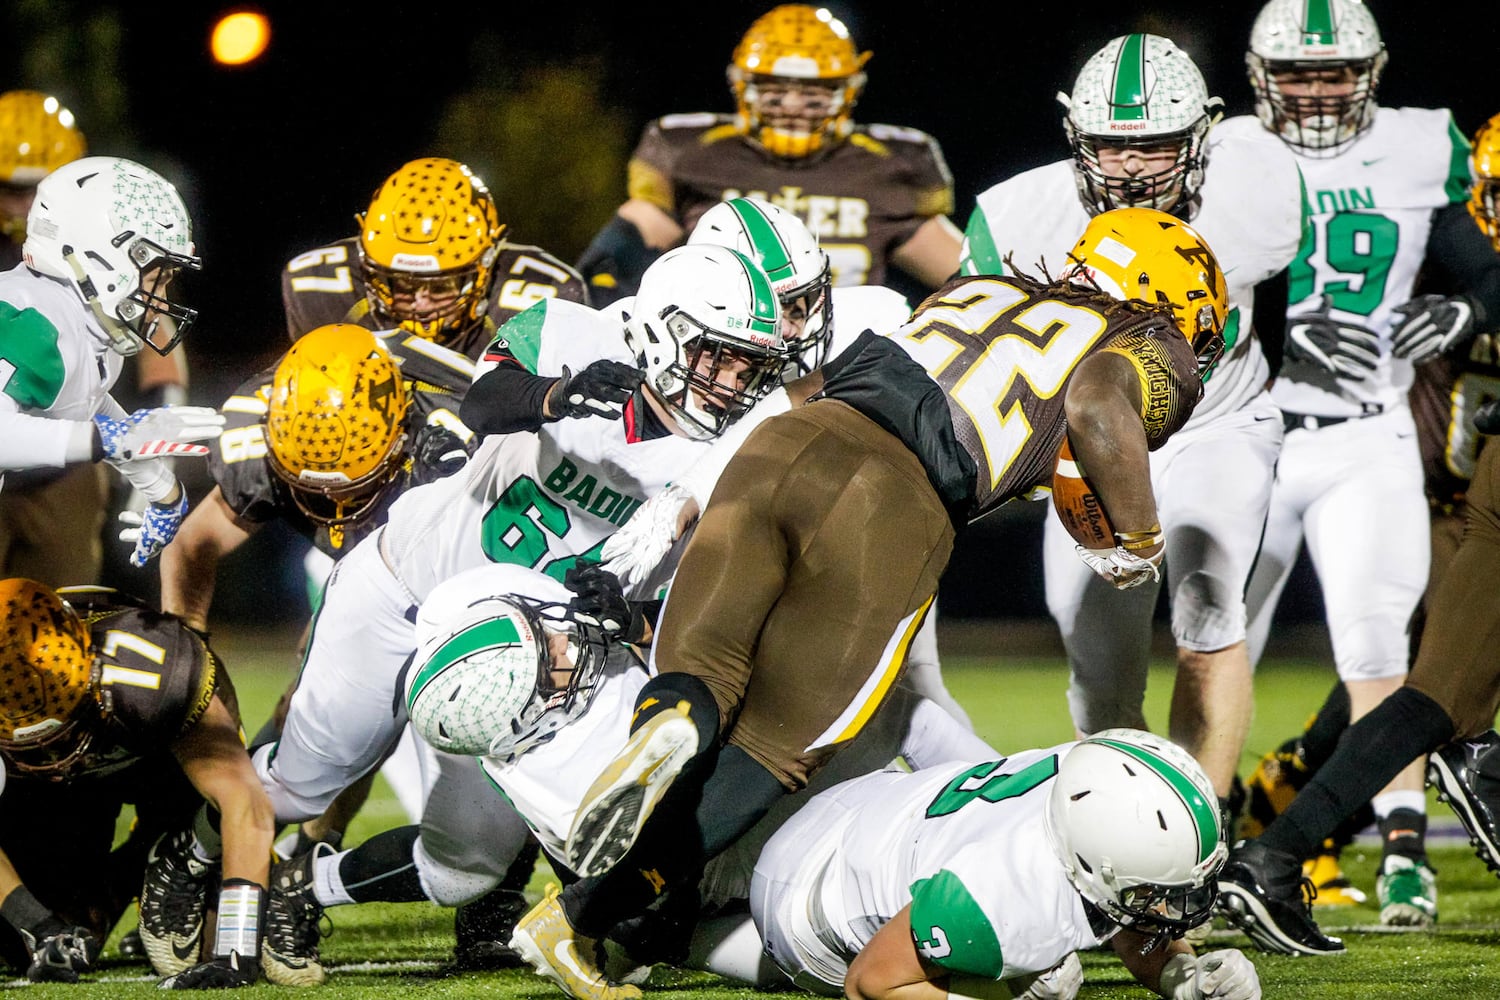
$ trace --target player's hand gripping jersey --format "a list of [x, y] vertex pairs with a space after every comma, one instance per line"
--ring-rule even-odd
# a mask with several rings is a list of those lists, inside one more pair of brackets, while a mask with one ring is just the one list
[[[345, 322], [377, 329], [358, 270], [358, 237], [350, 237], [304, 253], [289, 261], [282, 272], [282, 294], [289, 334], [293, 340], [325, 324]], [[581, 276], [571, 267], [538, 247], [501, 241], [492, 271], [495, 277], [485, 322], [446, 346], [470, 357], [477, 357], [502, 324], [539, 301], [552, 298], [586, 303], [587, 292]]]
[[393, 500], [410, 487], [435, 480], [444, 475], [444, 458], [456, 448], [472, 453], [479, 441], [460, 421], [457, 411], [471, 381], [475, 365], [466, 356], [399, 329], [377, 333], [401, 371], [411, 403], [406, 415], [407, 455], [395, 481], [365, 518], [336, 528], [312, 521], [300, 508], [286, 482], [271, 471], [265, 430], [276, 364], [246, 381], [222, 406], [227, 424], [210, 456], [210, 469], [226, 502], [238, 517], [256, 525], [280, 518], [331, 558], [338, 558], [384, 522]]
[[[1434, 209], [1466, 200], [1470, 178], [1467, 142], [1446, 110], [1378, 108], [1372, 128], [1340, 154], [1324, 158], [1298, 157], [1311, 209], [1311, 226], [1290, 271], [1287, 358], [1273, 391], [1277, 404], [1289, 412], [1341, 417], [1360, 416], [1396, 406], [1411, 383], [1411, 364], [1390, 354], [1393, 308], [1407, 302], [1426, 252]], [[1370, 331], [1378, 340], [1379, 350], [1369, 379], [1336, 377], [1295, 351], [1292, 334], [1299, 317], [1324, 309], [1331, 321]], [[1220, 124], [1219, 131], [1236, 136], [1266, 131], [1257, 118], [1240, 117]]]
[[[58, 592], [79, 614], [102, 661], [100, 717], [81, 757], [56, 778], [100, 776], [119, 771], [144, 757], [164, 753], [202, 717], [216, 692], [235, 716], [239, 710], [229, 678], [203, 639], [174, 617], [161, 614], [106, 587], [72, 587]], [[47, 747], [29, 751], [12, 751], [17, 762], [39, 766], [49, 762]], [[10, 767], [12, 781], [25, 775]]]
[[1021, 277], [960, 278], [927, 298], [907, 324], [885, 336], [867, 334], [825, 367], [822, 396], [847, 403], [899, 438], [921, 460], [931, 482], [957, 525], [977, 519], [1005, 502], [1049, 486], [1065, 430], [1065, 387], [1080, 360], [1099, 349], [1125, 355], [1140, 374], [1143, 418], [1149, 445], [1155, 449], [1187, 421], [1203, 390], [1194, 353], [1167, 314], [1063, 283], [1045, 286]]
[[[1296, 256], [1307, 218], [1296, 160], [1278, 139], [1261, 133], [1227, 134], [1217, 128], [1210, 132], [1204, 177], [1196, 210], [1185, 217], [1212, 247], [1226, 280], [1229, 311], [1223, 332], [1225, 350], [1205, 389], [1205, 397], [1194, 412], [1193, 427], [1219, 414], [1237, 410], [1261, 391], [1271, 373], [1258, 339], [1250, 335], [1256, 285], [1286, 269]], [[1072, 239], [1087, 226], [1089, 216], [1078, 196], [1073, 161], [1065, 160], [1027, 171], [982, 192], [967, 226], [961, 268], [963, 274], [1009, 274], [1004, 258], [1012, 256], [1015, 269], [1034, 274], [1042, 261], [1055, 276], [1067, 266]]]
[[704, 212], [721, 201], [741, 196], [758, 197], [797, 215], [817, 238], [829, 258], [835, 285], [884, 284], [890, 254], [931, 217], [953, 212], [953, 182], [936, 140], [917, 129], [879, 124], [854, 125], [848, 138], [808, 157], [791, 160], [774, 157], [745, 138], [730, 115], [697, 113], [669, 115], [648, 125], [629, 163], [628, 195], [655, 204], [689, 232]]

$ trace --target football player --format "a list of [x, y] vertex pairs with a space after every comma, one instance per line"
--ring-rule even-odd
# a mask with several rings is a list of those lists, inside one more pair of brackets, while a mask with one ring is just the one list
[[854, 779], [815, 796], [773, 836], [756, 864], [750, 898], [753, 918], [770, 956], [791, 980], [810, 992], [869, 1000], [919, 996], [994, 996], [998, 979], [1017, 997], [1073, 997], [1083, 978], [1076, 951], [1109, 945], [1138, 981], [1172, 1000], [1257, 1000], [1262, 995], [1255, 967], [1239, 950], [1224, 949], [1197, 956], [1180, 935], [1211, 917], [1215, 878], [1226, 854], [1214, 790], [1201, 768], [1181, 747], [1144, 732], [1117, 728], [1076, 743], [908, 773], [894, 769]]
[[475, 358], [506, 320], [547, 297], [587, 303], [587, 291], [577, 272], [539, 247], [508, 242], [495, 203], [484, 182], [463, 163], [436, 157], [409, 161], [387, 178], [376, 191], [367, 210], [356, 216], [360, 233], [298, 255], [288, 262], [282, 273], [282, 297], [292, 340], [330, 323], [354, 323], [377, 331], [399, 328]]
[[[1285, 430], [1261, 552], [1247, 591], [1252, 663], [1264, 648], [1274, 609], [1304, 541], [1319, 576], [1338, 675], [1348, 692], [1351, 718], [1356, 720], [1400, 686], [1408, 668], [1408, 624], [1428, 579], [1430, 538], [1416, 428], [1407, 398], [1414, 365], [1460, 345], [1500, 316], [1500, 260], [1463, 208], [1469, 189], [1469, 146], [1447, 110], [1379, 108], [1375, 94], [1388, 57], [1370, 10], [1355, 0], [1273, 0], [1262, 7], [1252, 27], [1247, 61], [1257, 112], [1219, 125], [1228, 134], [1274, 134], [1294, 153], [1306, 183], [1313, 219], [1291, 272], [1286, 360], [1271, 393], [1284, 414]], [[1416, 761], [1372, 802], [1385, 846], [1376, 885], [1383, 923], [1427, 926], [1436, 920], [1436, 887], [1424, 850], [1425, 808], [1421, 762]], [[1412, 298], [1419, 267], [1461, 295]]]
[[[1197, 65], [1168, 38], [1134, 33], [1112, 39], [1085, 62], [1070, 95], [1060, 95], [1072, 158], [1027, 171], [982, 192], [966, 231], [963, 272], [997, 274], [1043, 261], [1064, 268], [1067, 240], [1094, 215], [1115, 208], [1145, 204], [1191, 222], [1213, 249], [1227, 277], [1229, 313], [1224, 332], [1225, 351], [1188, 426], [1151, 457], [1152, 482], [1166, 539], [1168, 586], [1178, 664], [1169, 726], [1172, 738], [1196, 755], [1222, 798], [1230, 795], [1253, 705], [1243, 589], [1255, 559], [1282, 432], [1279, 414], [1265, 387], [1271, 374], [1263, 339], [1278, 358], [1286, 303], [1286, 273], [1301, 240], [1304, 204], [1295, 160], [1270, 137], [1225, 137], [1213, 128], [1223, 102], [1209, 95]], [[1059, 626], [1072, 670], [1068, 701], [1080, 735], [1116, 727], [1147, 728], [1143, 708], [1157, 586], [1116, 591], [1078, 562], [1061, 520], [1046, 519], [1044, 558], [1048, 607]]]
[[[28, 579], [0, 580], [6, 627], [0, 641], [0, 763], [7, 778], [0, 815], [0, 943], [7, 959], [34, 980], [75, 981], [88, 970], [110, 930], [137, 891], [141, 900], [141, 932], [154, 968], [172, 988], [236, 986], [255, 982], [261, 970], [259, 919], [265, 903], [274, 815], [245, 752], [234, 690], [224, 666], [200, 637], [178, 620], [101, 587], [56, 591]], [[136, 805], [136, 824], [127, 843], [112, 851], [117, 815], [126, 802]], [[205, 909], [212, 890], [218, 922], [214, 949], [205, 955]], [[281, 982], [280, 971], [272, 962], [263, 968], [272, 982]]]
[[597, 304], [634, 293], [644, 268], [661, 252], [682, 242], [705, 212], [722, 200], [744, 195], [768, 200], [800, 217], [828, 253], [835, 285], [885, 284], [891, 262], [929, 287], [937, 287], [957, 270], [959, 233], [946, 216], [953, 210], [953, 183], [936, 140], [916, 129], [887, 125], [855, 125], [851, 114], [864, 86], [868, 52], [859, 53], [843, 23], [814, 5], [784, 4], [755, 20], [733, 52], [727, 75], [737, 108], [734, 116], [708, 113], [668, 115], [648, 125], [629, 163], [628, 198], [578, 261]]
[[29, 217], [23, 264], [0, 274], [0, 366], [6, 373], [0, 397], [0, 470], [50, 468], [106, 460], [148, 500], [144, 512], [126, 511], [121, 539], [135, 544], [130, 563], [140, 568], [170, 541], [188, 510], [187, 496], [164, 457], [207, 455], [208, 447], [189, 443], [217, 436], [223, 420], [212, 408], [167, 406], [126, 413], [109, 394], [125, 359], [146, 347], [166, 356], [194, 324], [197, 313], [172, 297], [171, 284], [182, 270], [198, 270], [188, 214], [174, 187], [158, 174], [135, 162], [112, 157], [86, 157], [60, 166], [39, 183]]
[[[291, 822], [320, 814], [336, 794], [385, 755], [404, 724], [404, 712], [392, 713], [400, 671], [415, 649], [412, 621], [434, 585], [464, 569], [496, 562], [531, 567], [559, 580], [582, 557], [594, 557], [605, 539], [651, 495], [692, 465], [726, 426], [775, 383], [786, 361], [780, 334], [780, 304], [759, 265], [726, 247], [681, 247], [652, 265], [630, 317], [620, 318], [551, 297], [506, 323], [478, 366], [480, 375], [459, 412], [465, 424], [486, 437], [463, 472], [408, 491], [394, 503], [387, 523], [338, 562], [317, 613], [301, 679], [278, 742], [257, 751], [255, 761], [280, 819]], [[427, 898], [446, 905], [459, 905], [495, 888], [526, 836], [525, 824], [493, 793], [472, 758], [439, 754], [439, 773], [422, 816], [422, 836], [405, 854], [386, 861], [413, 874], [386, 898]], [[316, 924], [271, 912], [268, 944], [319, 975]]]
[[[1114, 548], [1080, 554], [1122, 587], [1157, 575], [1163, 545], [1147, 473], [1147, 453], [1185, 423], [1222, 348], [1224, 286], [1211, 251], [1189, 227], [1155, 210], [1125, 209], [1093, 219], [1075, 248], [1078, 283], [1039, 284], [1023, 277], [962, 279], [929, 298], [906, 325], [883, 337], [867, 331], [830, 364], [767, 398], [772, 414], [748, 434], [704, 497], [713, 494], [684, 554], [653, 645], [655, 676], [638, 694], [630, 741], [589, 788], [567, 840], [568, 866], [586, 878], [539, 905], [516, 926], [538, 968], [576, 996], [599, 996], [602, 979], [588, 964], [566, 969], [550, 958], [579, 936], [596, 939], [646, 909], [663, 889], [692, 882], [703, 865], [859, 733], [900, 673], [906, 648], [927, 612], [958, 527], [1049, 482], [1065, 433], [1092, 466], [1119, 533]], [[703, 501], [688, 489], [686, 498], [665, 492], [604, 550], [633, 587]], [[652, 810], [685, 769], [708, 777], [692, 821], [650, 825]]]

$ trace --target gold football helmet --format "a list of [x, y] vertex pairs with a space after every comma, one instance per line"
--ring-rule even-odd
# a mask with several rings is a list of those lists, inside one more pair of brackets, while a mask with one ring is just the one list
[[1475, 135], [1472, 156], [1472, 164], [1475, 177], [1468, 208], [1482, 232], [1490, 239], [1496, 250], [1500, 252], [1500, 113], [1486, 122]]
[[287, 484], [296, 506], [314, 523], [329, 527], [335, 544], [341, 544], [342, 528], [367, 516], [394, 481], [405, 462], [407, 391], [397, 365], [382, 342], [372, 332], [353, 324], [332, 324], [317, 328], [298, 340], [280, 363], [273, 378], [267, 420], [268, 459], [272, 471]]
[[0, 579], [0, 602], [5, 621], [0, 633], [0, 749], [6, 753], [6, 766], [18, 772], [47, 774], [64, 771], [86, 752], [93, 735], [89, 714], [98, 715], [100, 670], [92, 649], [89, 632], [71, 606], [45, 585], [26, 578]]
[[1113, 209], [1093, 217], [1071, 253], [1070, 279], [1092, 284], [1114, 297], [1170, 305], [1177, 325], [1198, 357], [1200, 374], [1206, 379], [1224, 349], [1223, 332], [1227, 311], [1227, 292], [1224, 276], [1211, 249], [1195, 229], [1167, 213], [1143, 207]]
[[775, 157], [804, 158], [823, 148], [826, 141], [843, 139], [852, 127], [850, 115], [866, 80], [863, 68], [871, 53], [857, 51], [844, 24], [823, 8], [800, 4], [784, 4], [771, 10], [753, 23], [734, 51], [727, 74], [736, 101], [739, 127]]
[[[53, 170], [83, 156], [86, 151], [85, 137], [77, 127], [72, 114], [53, 97], [36, 91], [16, 90], [0, 94], [0, 185], [17, 189], [22, 195]], [[24, 242], [27, 213], [17, 206], [10, 210], [0, 209], [0, 235], [19, 243]]]
[[380, 186], [365, 213], [356, 217], [361, 227], [359, 250], [361, 274], [373, 316], [385, 327], [399, 327], [441, 343], [457, 338], [485, 320], [496, 260], [505, 226], [499, 221], [497, 208], [484, 182], [462, 163], [444, 158], [423, 158], [406, 163]]

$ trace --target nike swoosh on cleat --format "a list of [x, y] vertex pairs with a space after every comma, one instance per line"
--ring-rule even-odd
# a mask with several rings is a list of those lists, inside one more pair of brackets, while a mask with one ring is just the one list
[[179, 939], [177, 935], [172, 935], [169, 942], [172, 952], [179, 960], [188, 961], [195, 960], [198, 956], [200, 949], [200, 940], [201, 934], [196, 934], [184, 944], [179, 944]]
[[560, 964], [581, 981], [591, 983], [595, 981], [596, 977], [586, 972], [580, 968], [572, 953], [572, 941], [568, 940], [557, 943], [553, 950], [554, 957]]

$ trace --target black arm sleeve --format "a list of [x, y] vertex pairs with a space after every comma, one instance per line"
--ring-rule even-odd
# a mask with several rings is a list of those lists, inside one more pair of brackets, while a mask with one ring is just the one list
[[1469, 215], [1465, 204], [1451, 204], [1435, 211], [1426, 249], [1426, 261], [1441, 270], [1451, 281], [1454, 288], [1467, 296], [1475, 307], [1476, 329], [1489, 330], [1500, 317], [1500, 256]]
[[601, 308], [623, 297], [636, 294], [642, 274], [662, 252], [647, 246], [637, 225], [616, 214], [596, 235], [575, 265], [587, 283], [591, 306]]
[[1253, 315], [1249, 318], [1256, 336], [1260, 339], [1263, 352], [1270, 366], [1270, 378], [1278, 377], [1283, 362], [1288, 298], [1289, 276], [1286, 268], [1256, 285]]
[[459, 410], [459, 417], [466, 426], [478, 434], [484, 435], [536, 430], [547, 422], [543, 410], [548, 391], [558, 380], [554, 378], [535, 375], [517, 365], [503, 363], [476, 380], [467, 391]]

